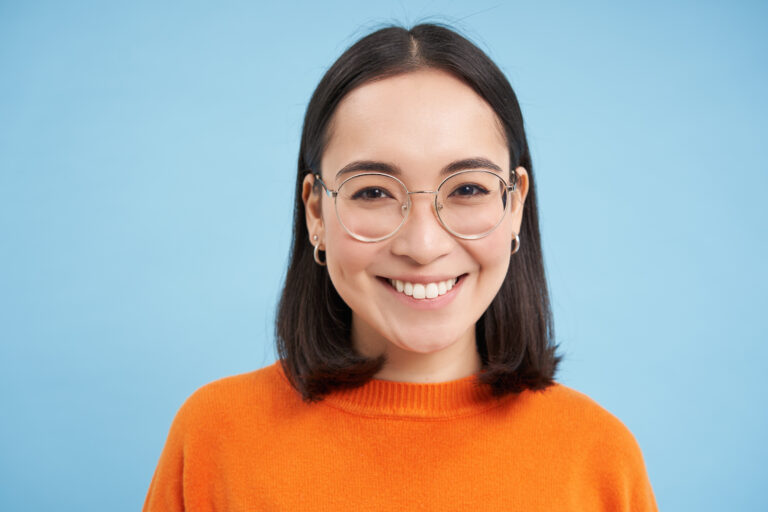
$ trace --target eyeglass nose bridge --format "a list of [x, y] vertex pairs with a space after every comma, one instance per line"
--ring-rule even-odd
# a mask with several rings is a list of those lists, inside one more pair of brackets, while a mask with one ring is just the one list
[[402, 223], [398, 227], [390, 236], [391, 236], [398, 232], [407, 221], [408, 217], [410, 217], [410, 211], [412, 208], [411, 196], [415, 194], [430, 194], [435, 196], [433, 203], [435, 209], [435, 213], [437, 213], [437, 218], [441, 225], [450, 232], [444, 221], [440, 215], [440, 211], [444, 206], [438, 202], [439, 192], [438, 190], [426, 190], [408, 191], [406, 188], [407, 201], [402, 204], [401, 208], [404, 218]]
[[[435, 195], [434, 204], [435, 208], [438, 213], [442, 209], [442, 205], [438, 203], [438, 198], [439, 190], [426, 190], [406, 191], [408, 198], [407, 202], [403, 204], [402, 209], [405, 210], [410, 210], [412, 205], [411, 200], [411, 195], [416, 194], [431, 194]], [[442, 224], [442, 219], [438, 217]]]

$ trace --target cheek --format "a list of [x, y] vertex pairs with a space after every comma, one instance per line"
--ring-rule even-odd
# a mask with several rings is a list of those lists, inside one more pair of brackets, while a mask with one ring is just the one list
[[480, 278], [484, 280], [489, 280], [501, 282], [506, 274], [510, 261], [512, 237], [504, 225], [498, 227], [495, 231], [486, 237], [477, 241], [467, 247], [472, 257], [480, 268], [481, 273]]
[[329, 227], [326, 233], [325, 253], [328, 271], [332, 281], [338, 292], [343, 296], [343, 290], [361, 291], [369, 277], [367, 271], [368, 267], [375, 261], [377, 248], [374, 244], [368, 244], [351, 239], [342, 228], [337, 229]]

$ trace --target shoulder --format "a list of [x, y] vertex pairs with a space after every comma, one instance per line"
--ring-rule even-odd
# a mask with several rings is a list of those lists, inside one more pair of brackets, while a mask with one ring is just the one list
[[527, 391], [521, 396], [534, 420], [554, 439], [558, 439], [565, 443], [571, 444], [592, 455], [603, 458], [608, 457], [627, 460], [632, 463], [642, 463], [642, 455], [636, 439], [630, 430], [621, 420], [591, 397], [581, 392], [560, 383], [556, 383], [541, 391]]
[[255, 371], [220, 378], [201, 386], [186, 399], [178, 411], [175, 422], [187, 427], [195, 428], [199, 426], [226, 423], [232, 420], [258, 416], [263, 417], [273, 408], [287, 404], [296, 398], [281, 371], [279, 361]]
[[557, 471], [562, 486], [571, 490], [574, 496], [579, 496], [586, 500], [596, 500], [603, 504], [602, 509], [611, 510], [657, 510], [653, 493], [647, 474], [642, 452], [634, 435], [625, 424], [594, 399], [583, 393], [558, 382], [541, 391], [524, 391], [511, 405], [508, 412], [511, 425], [520, 425], [515, 437], [529, 439], [536, 459], [551, 461], [553, 471]]
[[611, 429], [626, 430], [626, 426], [613, 414], [595, 400], [586, 394], [558, 382], [540, 391], [527, 391], [531, 396], [531, 401], [536, 401], [538, 407], [561, 419], [577, 421], [588, 424], [592, 428], [597, 427]]

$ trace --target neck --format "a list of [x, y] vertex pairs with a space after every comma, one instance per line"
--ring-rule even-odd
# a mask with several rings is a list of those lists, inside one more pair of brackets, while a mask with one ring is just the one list
[[353, 322], [352, 338], [357, 350], [364, 355], [372, 358], [384, 352], [387, 357], [387, 364], [373, 377], [382, 380], [400, 382], [423, 383], [434, 383], [451, 381], [464, 378], [477, 373], [481, 368], [481, 359], [476, 347], [474, 324], [466, 333], [454, 341], [432, 351], [426, 352], [418, 352], [396, 344], [364, 329], [356, 329]]

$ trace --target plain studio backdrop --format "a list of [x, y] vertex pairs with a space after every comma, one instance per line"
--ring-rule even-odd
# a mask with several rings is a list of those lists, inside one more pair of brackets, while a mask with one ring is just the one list
[[768, 5], [764, 2], [653, 2], [621, 7], [612, 2], [496, 2], [476, 1], [283, 2], [279, 6], [256, 2], [0, 2], [0, 482], [1, 510], [135, 511], [141, 507], [174, 414], [193, 390], [215, 379], [260, 368], [274, 362], [273, 317], [287, 259], [297, 155], [303, 114], [313, 89], [328, 66], [356, 39], [386, 23], [446, 22], [474, 41], [504, 70], [519, 97], [529, 137], [539, 195], [545, 263], [550, 281], [557, 337], [565, 357], [558, 380], [594, 398], [630, 427], [641, 447], [661, 510], [767, 510], [768, 408], [766, 402], [766, 218], [768, 107]]

